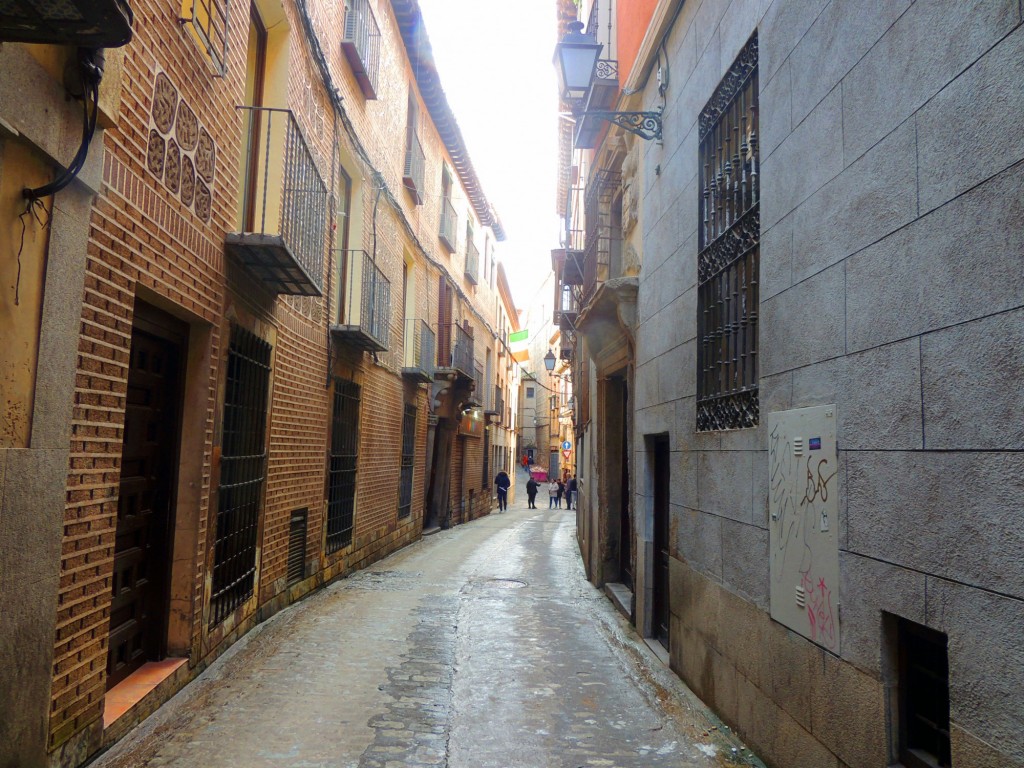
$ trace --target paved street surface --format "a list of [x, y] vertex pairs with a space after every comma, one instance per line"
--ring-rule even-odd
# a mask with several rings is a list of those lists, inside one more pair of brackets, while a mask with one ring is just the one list
[[189, 767], [202, 768], [397, 768], [401, 766], [448, 766], [455, 768], [697, 767], [757, 764], [725, 728], [714, 721], [584, 577], [575, 540], [575, 513], [564, 510], [527, 510], [525, 500], [509, 510], [427, 538], [354, 576], [337, 582], [258, 627], [162, 709], [93, 764], [93, 768]]

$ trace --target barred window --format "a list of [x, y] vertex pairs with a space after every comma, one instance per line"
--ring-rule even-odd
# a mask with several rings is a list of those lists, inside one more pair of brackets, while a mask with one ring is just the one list
[[698, 318], [697, 431], [708, 431], [754, 427], [759, 421], [758, 382], [759, 220], [758, 43], [756, 33], [747, 43], [699, 117], [700, 216], [698, 266]]
[[360, 386], [351, 381], [335, 378], [334, 389], [331, 434], [331, 447], [328, 471], [328, 502], [326, 550], [329, 555], [351, 544], [354, 525], [354, 516], [356, 489], [356, 474], [358, 455]]
[[263, 485], [266, 473], [266, 416], [270, 369], [271, 345], [243, 328], [232, 326], [227, 361], [220, 468], [211, 597], [210, 626], [216, 626], [253, 595], [257, 555], [257, 538]]
[[194, 39], [206, 55], [217, 74], [222, 75], [226, 74], [226, 57], [227, 37], [226, 33], [228, 0], [182, 0], [182, 20], [189, 29]]
[[415, 444], [416, 422], [416, 406], [407, 404], [404, 411], [402, 435], [402, 448], [400, 462], [400, 481], [398, 518], [408, 517], [411, 513]]

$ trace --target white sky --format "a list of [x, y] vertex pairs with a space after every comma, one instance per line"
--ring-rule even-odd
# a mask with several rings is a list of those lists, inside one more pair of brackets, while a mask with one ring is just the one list
[[458, 122], [485, 195], [494, 206], [504, 226], [508, 240], [497, 245], [497, 253], [505, 267], [517, 308], [526, 309], [550, 268], [550, 250], [558, 247], [559, 225], [555, 210], [556, 201], [558, 108], [554, 68], [552, 64], [556, 32], [556, 2], [552, 0], [419, 0], [427, 31], [446, 96]]

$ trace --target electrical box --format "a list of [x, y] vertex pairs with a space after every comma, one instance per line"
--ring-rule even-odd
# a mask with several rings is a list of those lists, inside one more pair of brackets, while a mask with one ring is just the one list
[[838, 653], [840, 646], [839, 617], [839, 590], [838, 513], [839, 483], [836, 438], [836, 406], [828, 405], [771, 413], [767, 418], [768, 458], [770, 575], [770, 605], [772, 618], [829, 650]]

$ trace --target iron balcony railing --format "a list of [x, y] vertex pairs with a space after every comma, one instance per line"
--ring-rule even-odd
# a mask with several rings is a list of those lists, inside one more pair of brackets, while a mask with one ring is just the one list
[[359, 250], [340, 251], [342, 302], [339, 325], [331, 329], [333, 333], [360, 348], [369, 351], [386, 351], [390, 342], [389, 323], [391, 307], [390, 302], [390, 282], [366, 251]]
[[456, 323], [446, 323], [439, 326], [440, 334], [448, 336], [449, 344], [438, 346], [442, 354], [445, 350], [445, 345], [450, 351], [447, 359], [442, 359], [439, 353], [438, 365], [440, 368], [453, 369], [459, 372], [469, 379], [473, 379], [475, 372], [473, 338], [463, 327]]
[[403, 183], [410, 191], [417, 205], [423, 203], [425, 158], [421, 143], [414, 129], [408, 127], [407, 144], [403, 176]]
[[435, 334], [425, 321], [418, 319], [405, 319], [403, 375], [428, 383], [432, 378], [435, 367]]
[[621, 239], [621, 230], [612, 223], [612, 200], [620, 185], [620, 173], [613, 171], [603, 170], [594, 174], [586, 189], [585, 204], [586, 236], [584, 259], [584, 275], [581, 305], [585, 305], [593, 295], [598, 284], [608, 280], [612, 249], [619, 247]]
[[495, 393], [494, 410], [498, 417], [499, 422], [503, 420], [503, 416], [505, 412], [505, 405], [502, 391], [500, 387], [495, 387]]
[[468, 280], [475, 285], [479, 283], [479, 251], [472, 239], [467, 239], [465, 266], [465, 275]]
[[244, 182], [239, 232], [226, 234], [226, 250], [274, 293], [322, 296], [327, 225], [327, 188], [315, 165], [312, 155], [291, 110], [240, 106], [244, 119], [243, 152]]
[[381, 36], [379, 27], [367, 0], [346, 0], [346, 9], [342, 47], [364, 95], [368, 99], [376, 99], [380, 52], [380, 42]]
[[580, 312], [577, 293], [571, 285], [562, 285], [559, 294], [556, 298], [558, 302], [556, 312], [557, 316], [556, 321], [562, 331], [570, 331], [575, 329], [579, 310]]
[[450, 253], [456, 251], [456, 239], [457, 213], [450, 199], [444, 198], [442, 201], [441, 215], [439, 229], [439, 237]]

